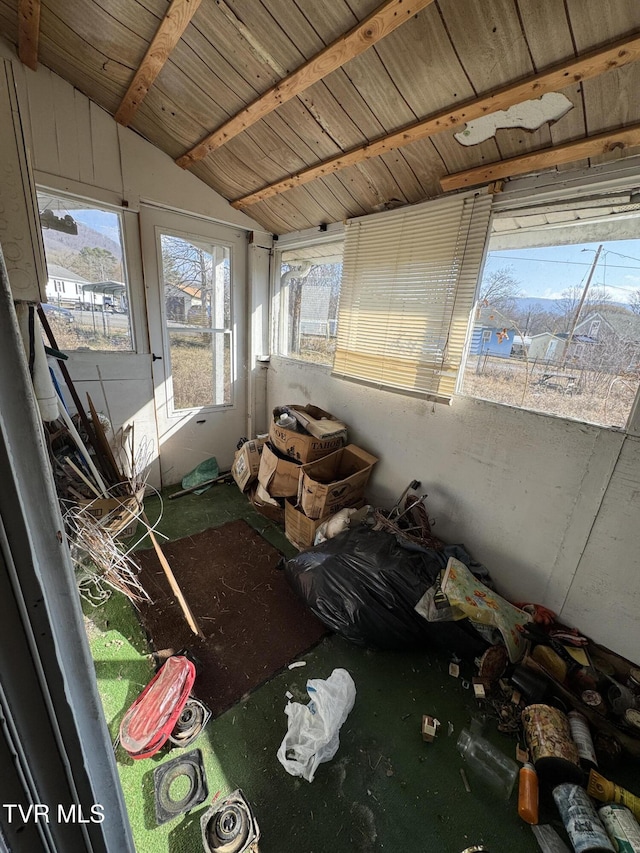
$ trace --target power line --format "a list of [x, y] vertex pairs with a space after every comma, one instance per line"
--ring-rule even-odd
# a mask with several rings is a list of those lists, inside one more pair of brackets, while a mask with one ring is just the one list
[[[541, 258], [531, 258], [512, 256], [504, 256], [492, 253], [489, 253], [489, 259], [495, 258], [508, 260], [525, 261], [531, 263], [545, 263], [571, 265], [577, 265], [585, 267], [590, 267], [590, 262], [580, 262], [565, 260], [556, 260]], [[609, 269], [616, 269], [635, 270], [640, 272], [640, 267], [621, 265], [608, 264]], [[640, 263], [640, 259], [634, 258], [628, 258], [639, 261]], [[621, 255], [620, 257], [629, 257]]]
[[629, 256], [610, 250], [606, 250], [605, 254], [610, 254], [623, 258], [627, 259], [634, 260], [640, 263], [640, 258], [636, 258], [631, 256]]

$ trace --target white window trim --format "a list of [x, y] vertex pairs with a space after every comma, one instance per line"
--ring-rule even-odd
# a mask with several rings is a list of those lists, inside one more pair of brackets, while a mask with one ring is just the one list
[[[638, 191], [640, 168], [640, 156], [586, 169], [572, 170], [562, 173], [561, 179], [557, 173], [548, 173], [538, 176], [519, 178], [508, 181], [503, 191], [496, 195], [493, 202], [493, 215], [526, 215], [534, 205], [542, 207], [561, 201], [568, 202], [607, 193], [632, 193]], [[577, 421], [611, 432], [621, 432], [632, 437], [640, 437], [640, 391], [639, 387], [625, 425], [621, 427], [608, 426], [585, 421]], [[459, 390], [468, 356], [468, 347], [463, 359], [457, 393], [475, 400], [484, 399]], [[539, 411], [524, 407], [515, 407], [521, 410], [543, 416], [563, 419], [562, 415]], [[490, 240], [489, 236], [485, 249], [485, 258], [488, 253]], [[496, 405], [502, 405], [513, 408], [506, 403], [491, 401]], [[473, 323], [469, 322], [469, 336], [473, 328]]]
[[[114, 193], [74, 182], [70, 182], [42, 173], [36, 172], [36, 192], [47, 192], [70, 201], [81, 201], [120, 216], [124, 275], [128, 286], [128, 298], [132, 345], [131, 350], [92, 350], [89, 352], [101, 355], [125, 357], [150, 353], [146, 316], [145, 293], [140, 250], [140, 239], [138, 214], [130, 209]], [[70, 350], [71, 353], [84, 354], [85, 350]]]

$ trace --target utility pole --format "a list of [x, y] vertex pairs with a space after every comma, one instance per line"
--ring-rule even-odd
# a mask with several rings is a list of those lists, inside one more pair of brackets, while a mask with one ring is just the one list
[[574, 333], [579, 321], [580, 316], [598, 261], [599, 257], [603, 248], [603, 244], [600, 244], [597, 250], [585, 284], [570, 332], [566, 341], [562, 357], [563, 366], [566, 362], [569, 347], [573, 338]]

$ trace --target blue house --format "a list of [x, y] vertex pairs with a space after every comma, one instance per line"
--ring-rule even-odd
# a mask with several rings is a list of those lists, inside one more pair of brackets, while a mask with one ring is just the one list
[[511, 356], [516, 331], [509, 319], [496, 309], [489, 307], [482, 307], [477, 309], [473, 328], [470, 349], [472, 355], [488, 354], [506, 358]]

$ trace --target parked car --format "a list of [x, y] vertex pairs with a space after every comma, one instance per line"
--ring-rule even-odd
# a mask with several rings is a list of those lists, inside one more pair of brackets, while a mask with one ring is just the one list
[[56, 306], [50, 303], [41, 303], [43, 310], [47, 316], [51, 319], [57, 320], [61, 322], [72, 323], [74, 318], [72, 313], [70, 310]]

